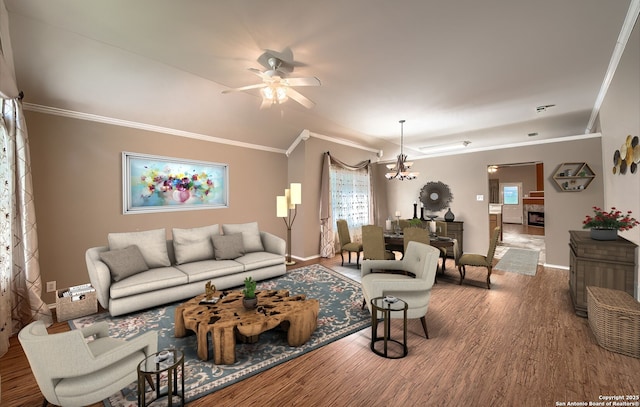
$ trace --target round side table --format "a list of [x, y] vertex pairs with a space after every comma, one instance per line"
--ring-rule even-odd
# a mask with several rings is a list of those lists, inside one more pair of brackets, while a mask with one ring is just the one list
[[[139, 364], [137, 369], [138, 377], [138, 405], [144, 407], [163, 397], [167, 397], [168, 406], [172, 407], [175, 397], [179, 398], [180, 402], [179, 406], [184, 406], [184, 355], [182, 351], [176, 349], [172, 349], [155, 353], [148, 356]], [[147, 382], [156, 393], [156, 398], [146, 403], [146, 386]], [[166, 371], [166, 391], [161, 391], [162, 386], [161, 377]], [[178, 388], [178, 370], [180, 371], [181, 383], [180, 388]]]
[[[372, 320], [371, 350], [378, 355], [387, 358], [395, 359], [404, 357], [408, 354], [407, 339], [407, 313], [408, 307], [406, 302], [396, 297], [376, 297], [371, 300], [372, 310], [371, 308]], [[402, 341], [392, 338], [390, 330], [390, 321], [392, 312], [402, 312], [403, 326], [403, 336]], [[381, 337], [378, 337], [378, 331], [379, 315], [383, 320], [383, 333]], [[379, 343], [383, 343], [381, 350], [380, 346], [375, 346]], [[395, 348], [391, 353], [389, 348]]]

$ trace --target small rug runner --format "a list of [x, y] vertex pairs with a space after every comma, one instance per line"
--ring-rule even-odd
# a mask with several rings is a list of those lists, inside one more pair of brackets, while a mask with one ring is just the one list
[[[107, 321], [110, 326], [110, 336], [120, 338], [130, 338], [149, 330], [158, 330], [158, 349], [177, 348], [185, 353], [185, 401], [189, 402], [244, 379], [370, 326], [370, 315], [367, 309], [361, 310], [362, 296], [360, 284], [342, 275], [320, 265], [312, 265], [292, 270], [280, 277], [259, 282], [257, 289], [287, 289], [292, 294], [306, 294], [307, 298], [319, 299], [320, 305], [317, 328], [308, 342], [299, 347], [292, 347], [287, 344], [286, 332], [276, 329], [262, 333], [257, 344], [236, 344], [236, 363], [232, 365], [215, 365], [212, 360], [203, 361], [198, 358], [196, 352], [196, 336], [191, 334], [183, 338], [174, 338], [174, 310], [179, 303], [118, 317], [110, 317], [108, 312], [76, 319], [69, 322], [70, 328], [75, 329], [101, 321]], [[114, 407], [130, 407], [137, 406], [137, 382], [104, 401], [105, 406]], [[154, 405], [162, 406], [167, 404], [159, 403]]]
[[516, 248], [509, 248], [499, 261], [494, 268], [498, 270], [513, 272], [526, 275], [533, 276], [536, 274], [539, 255], [539, 250], [532, 250]]

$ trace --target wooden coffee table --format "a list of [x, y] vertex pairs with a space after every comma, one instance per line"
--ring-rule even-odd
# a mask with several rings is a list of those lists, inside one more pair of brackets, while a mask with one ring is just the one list
[[250, 310], [245, 309], [242, 303], [243, 295], [241, 291], [216, 291], [215, 296], [220, 298], [216, 304], [203, 302], [205, 295], [200, 295], [178, 306], [175, 312], [175, 337], [185, 337], [187, 329], [197, 334], [197, 352], [199, 359], [209, 360], [208, 338], [210, 333], [215, 364], [235, 364], [235, 352], [236, 338], [244, 343], [255, 343], [261, 333], [279, 326], [287, 331], [289, 346], [300, 346], [307, 342], [317, 326], [317, 318], [319, 310], [319, 303], [317, 299], [306, 299], [305, 295], [290, 296], [288, 290], [261, 290], [256, 292], [258, 308]]

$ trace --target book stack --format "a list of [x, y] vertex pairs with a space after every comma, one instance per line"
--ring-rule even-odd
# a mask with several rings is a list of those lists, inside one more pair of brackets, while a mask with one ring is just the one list
[[62, 290], [61, 297], [67, 297], [71, 298], [71, 301], [77, 301], [81, 300], [85, 298], [86, 294], [93, 292], [95, 292], [95, 290], [90, 283], [86, 283], [88, 284], [83, 284], [75, 286], [70, 287], [63, 291]]

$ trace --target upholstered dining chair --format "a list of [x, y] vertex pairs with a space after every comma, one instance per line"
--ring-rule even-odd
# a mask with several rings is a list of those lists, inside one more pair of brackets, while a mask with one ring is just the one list
[[68, 407], [89, 405], [101, 401], [137, 380], [137, 366], [144, 358], [157, 352], [157, 331], [147, 332], [129, 340], [116, 339], [108, 336], [108, 323], [103, 321], [84, 328], [49, 335], [43, 321], [35, 321], [23, 328], [17, 336], [22, 346], [39, 387], [45, 399], [43, 405], [52, 404]]
[[491, 284], [490, 277], [491, 277], [493, 260], [500, 232], [501, 227], [496, 227], [492, 234], [487, 255], [475, 254], [462, 254], [458, 260], [457, 264], [460, 275], [460, 284], [462, 284], [466, 274], [466, 270], [465, 266], [469, 265], [470, 266], [487, 267], [487, 277], [486, 281], [488, 290], [491, 288]]
[[[439, 236], [448, 237], [447, 222], [445, 221], [435, 221], [436, 223], [436, 235]], [[444, 268], [444, 263], [446, 262], [447, 254], [447, 248], [445, 247], [439, 247], [441, 254], [443, 265], [443, 270]]]
[[370, 225], [364, 225], [362, 228], [363, 259], [380, 260], [391, 260], [395, 259], [395, 255], [392, 251], [386, 250], [385, 244], [384, 233], [382, 226]]
[[344, 266], [344, 251], [348, 252], [348, 260], [351, 264], [351, 252], [356, 253], [356, 264], [359, 268], [359, 260], [360, 254], [363, 250], [363, 245], [358, 242], [352, 242], [351, 239], [347, 221], [343, 219], [339, 219], [336, 221], [340, 246], [340, 252], [342, 263], [341, 265]]
[[[434, 282], [439, 254], [439, 250], [429, 245], [412, 240], [408, 245], [402, 260], [363, 260], [361, 272], [362, 278], [361, 282], [364, 298], [363, 309], [365, 305], [371, 310], [371, 299], [386, 296], [394, 296], [406, 302], [408, 306], [407, 319], [420, 319], [426, 338], [429, 339], [426, 321], [426, 313], [428, 308], [432, 286]], [[407, 273], [405, 274], [371, 272], [376, 269], [389, 270], [398, 270]]]
[[403, 229], [403, 233], [404, 251], [407, 251], [407, 246], [410, 241], [416, 241], [430, 245], [430, 239], [429, 232], [427, 229], [415, 227], [407, 227]]

